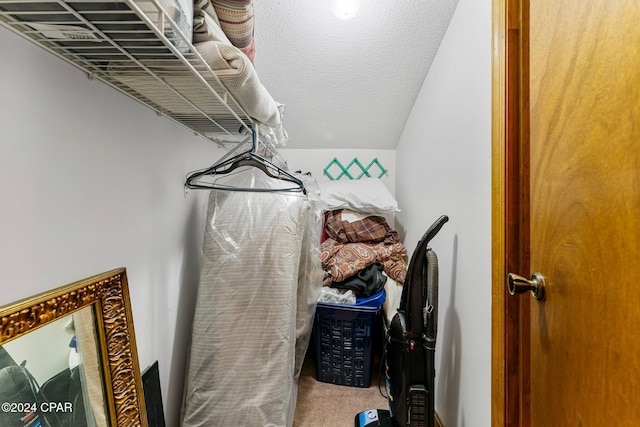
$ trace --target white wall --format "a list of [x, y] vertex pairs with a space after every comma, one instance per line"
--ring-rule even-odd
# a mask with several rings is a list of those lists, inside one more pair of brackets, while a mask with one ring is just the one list
[[490, 220], [491, 198], [490, 167], [491, 45], [491, 2], [487, 0], [460, 0], [451, 23], [418, 97], [397, 149], [396, 197], [403, 209], [396, 217], [396, 227], [406, 233], [405, 242], [410, 252], [431, 223], [442, 214], [447, 214], [451, 219], [431, 243], [439, 256], [440, 274], [440, 288], [436, 375], [436, 407], [447, 427], [490, 426], [491, 364], [491, 225]]
[[4, 29], [0, 28], [0, 167], [0, 260], [1, 282], [0, 305], [120, 266], [127, 268], [141, 369], [158, 359], [168, 426], [175, 426], [181, 401], [184, 370], [198, 275], [204, 215], [204, 192], [192, 191], [185, 196], [183, 184], [186, 173], [213, 163], [220, 155], [214, 145], [99, 82], [89, 80], [83, 73]]

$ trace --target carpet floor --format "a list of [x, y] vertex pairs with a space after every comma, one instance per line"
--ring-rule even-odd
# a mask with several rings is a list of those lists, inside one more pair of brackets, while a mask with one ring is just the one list
[[380, 362], [375, 356], [372, 365], [371, 385], [367, 388], [337, 385], [316, 381], [314, 357], [307, 355], [298, 383], [299, 384], [297, 404], [293, 427], [353, 427], [356, 414], [369, 409], [388, 409], [388, 401], [380, 392], [386, 393], [382, 381], [379, 385], [378, 376]]

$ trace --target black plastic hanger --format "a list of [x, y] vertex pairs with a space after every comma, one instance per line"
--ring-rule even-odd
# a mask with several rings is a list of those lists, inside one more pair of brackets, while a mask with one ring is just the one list
[[[273, 192], [296, 191], [305, 191], [303, 182], [293, 174], [277, 166], [265, 158], [257, 154], [257, 136], [255, 130], [252, 130], [252, 148], [249, 150], [234, 156], [215, 164], [208, 168], [190, 173], [187, 177], [185, 184], [186, 188], [197, 189], [216, 189], [230, 191]], [[204, 182], [199, 180], [207, 176], [222, 175], [227, 174], [242, 166], [249, 166], [258, 168], [271, 178], [287, 181], [296, 184], [291, 187], [274, 189], [268, 188], [244, 188], [217, 184], [215, 181], [211, 182]]]

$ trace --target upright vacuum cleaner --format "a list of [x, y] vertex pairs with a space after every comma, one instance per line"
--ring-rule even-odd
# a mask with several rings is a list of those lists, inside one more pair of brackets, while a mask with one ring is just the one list
[[418, 243], [410, 261], [398, 311], [386, 329], [385, 350], [385, 377], [390, 409], [386, 410], [373, 409], [359, 413], [355, 418], [355, 427], [434, 427], [435, 411], [434, 406], [435, 350], [437, 327], [438, 281], [438, 263], [436, 253], [427, 245], [449, 219], [444, 215], [433, 223]]

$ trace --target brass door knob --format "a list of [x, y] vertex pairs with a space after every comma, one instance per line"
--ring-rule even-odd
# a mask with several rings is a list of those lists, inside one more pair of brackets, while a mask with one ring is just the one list
[[511, 273], [508, 274], [508, 290], [511, 295], [520, 294], [530, 291], [534, 299], [542, 301], [545, 297], [545, 283], [543, 275], [535, 271], [532, 275], [530, 280], [518, 275]]

